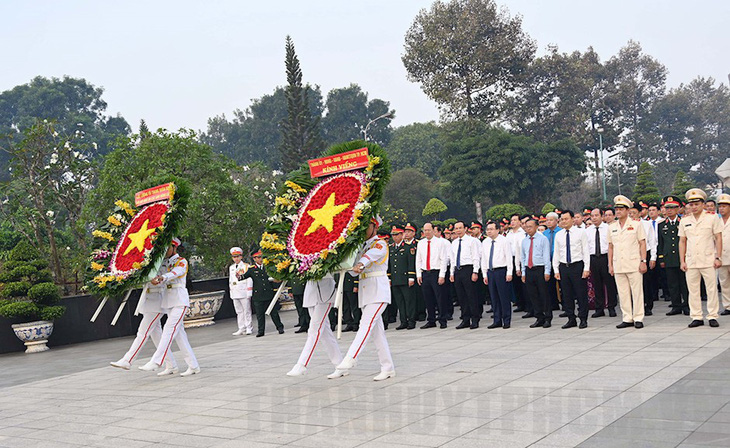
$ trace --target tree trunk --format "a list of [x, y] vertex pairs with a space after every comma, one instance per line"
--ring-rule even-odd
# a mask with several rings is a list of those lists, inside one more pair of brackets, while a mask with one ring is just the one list
[[482, 206], [481, 202], [477, 201], [475, 201], [475, 205], [477, 220], [481, 221], [483, 218]]

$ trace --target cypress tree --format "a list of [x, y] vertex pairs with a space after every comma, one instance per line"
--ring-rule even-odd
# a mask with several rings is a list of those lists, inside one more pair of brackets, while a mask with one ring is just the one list
[[653, 171], [650, 164], [647, 162], [643, 162], [640, 166], [637, 175], [636, 185], [634, 189], [634, 202], [642, 201], [648, 204], [661, 201], [661, 195], [656, 185], [653, 175]]
[[286, 36], [286, 57], [285, 61], [288, 84], [285, 91], [287, 102], [287, 118], [281, 122], [282, 136], [282, 142], [280, 149], [282, 156], [282, 167], [286, 172], [298, 168], [301, 163], [309, 159], [317, 157], [324, 148], [320, 128], [320, 117], [313, 117], [310, 112], [307, 91], [302, 85], [302, 74], [291, 36]]
[[685, 193], [690, 189], [695, 187], [694, 185], [688, 177], [685, 172], [681, 171], [676, 172], [675, 178], [673, 184], [672, 194], [679, 197], [683, 200], [685, 199]]

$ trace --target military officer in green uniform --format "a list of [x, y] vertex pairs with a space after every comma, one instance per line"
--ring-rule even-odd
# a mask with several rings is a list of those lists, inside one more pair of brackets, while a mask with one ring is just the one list
[[[413, 264], [414, 268], [408, 273], [411, 275], [416, 276], [415, 269], [415, 262], [418, 240], [415, 236], [417, 231], [416, 225], [408, 221], [404, 228], [404, 240], [405, 244], [410, 245], [409, 253], [413, 260]], [[421, 288], [416, 282], [412, 288], [412, 293], [415, 298], [416, 320], [419, 321], [426, 321], [426, 307], [425, 302]]]
[[416, 324], [415, 276], [415, 254], [412, 256], [410, 252], [413, 247], [405, 243], [404, 238], [404, 228], [398, 225], [394, 225], [391, 230], [392, 241], [389, 247], [389, 261], [388, 274], [390, 279], [391, 289], [391, 295], [400, 314], [400, 324], [395, 330], [414, 329]]
[[306, 333], [309, 327], [310, 317], [307, 309], [303, 305], [303, 301], [305, 282], [301, 280], [297, 279], [292, 281], [290, 285], [291, 291], [298, 316], [298, 322], [296, 326], [300, 328], [294, 332], [296, 333]]
[[689, 315], [688, 298], [689, 294], [685, 274], [680, 268], [679, 245], [679, 239], [678, 232], [680, 220], [678, 212], [682, 204], [681, 200], [675, 196], [666, 196], [663, 200], [666, 216], [665, 220], [657, 225], [658, 240], [657, 257], [659, 264], [665, 271], [667, 279], [667, 284], [671, 301], [671, 309], [667, 314], [668, 316], [682, 314]]
[[[274, 287], [263, 267], [262, 260], [262, 253], [258, 251], [252, 254], [254, 263], [241, 278], [241, 280], [249, 278], [253, 279], [253, 285], [252, 302], [255, 308], [257, 318], [258, 330], [256, 337], [260, 337], [264, 336], [265, 330], [265, 313], [274, 295]], [[277, 304], [272, 311], [270, 316], [279, 333], [284, 334], [284, 327], [277, 312], [281, 305]]]

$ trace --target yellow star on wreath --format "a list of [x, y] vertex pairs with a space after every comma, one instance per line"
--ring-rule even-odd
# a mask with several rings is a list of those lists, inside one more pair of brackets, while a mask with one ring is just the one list
[[313, 210], [307, 212], [314, 220], [304, 235], [308, 235], [316, 231], [321, 227], [325, 227], [328, 232], [332, 232], [334, 227], [334, 218], [340, 213], [349, 207], [350, 203], [346, 203], [338, 205], [335, 204], [335, 192], [333, 191], [321, 209]]
[[144, 244], [147, 239], [151, 234], [155, 232], [156, 228], [148, 229], [149, 219], [146, 219], [141, 228], [135, 233], [129, 234], [128, 237], [131, 242], [128, 246], [123, 254], [125, 257], [134, 247], [140, 252], [144, 252]]

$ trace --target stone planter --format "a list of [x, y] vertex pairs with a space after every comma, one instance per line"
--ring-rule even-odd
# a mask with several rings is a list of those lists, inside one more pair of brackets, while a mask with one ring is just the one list
[[53, 321], [35, 321], [31, 322], [18, 324], [13, 324], [12, 328], [15, 334], [25, 345], [27, 347], [25, 353], [35, 353], [50, 350], [47, 346], [48, 339], [52, 333], [54, 324]]
[[186, 312], [184, 323], [184, 328], [192, 328], [208, 326], [215, 324], [214, 319], [215, 314], [220, 310], [225, 293], [225, 290], [190, 294], [190, 306]]

